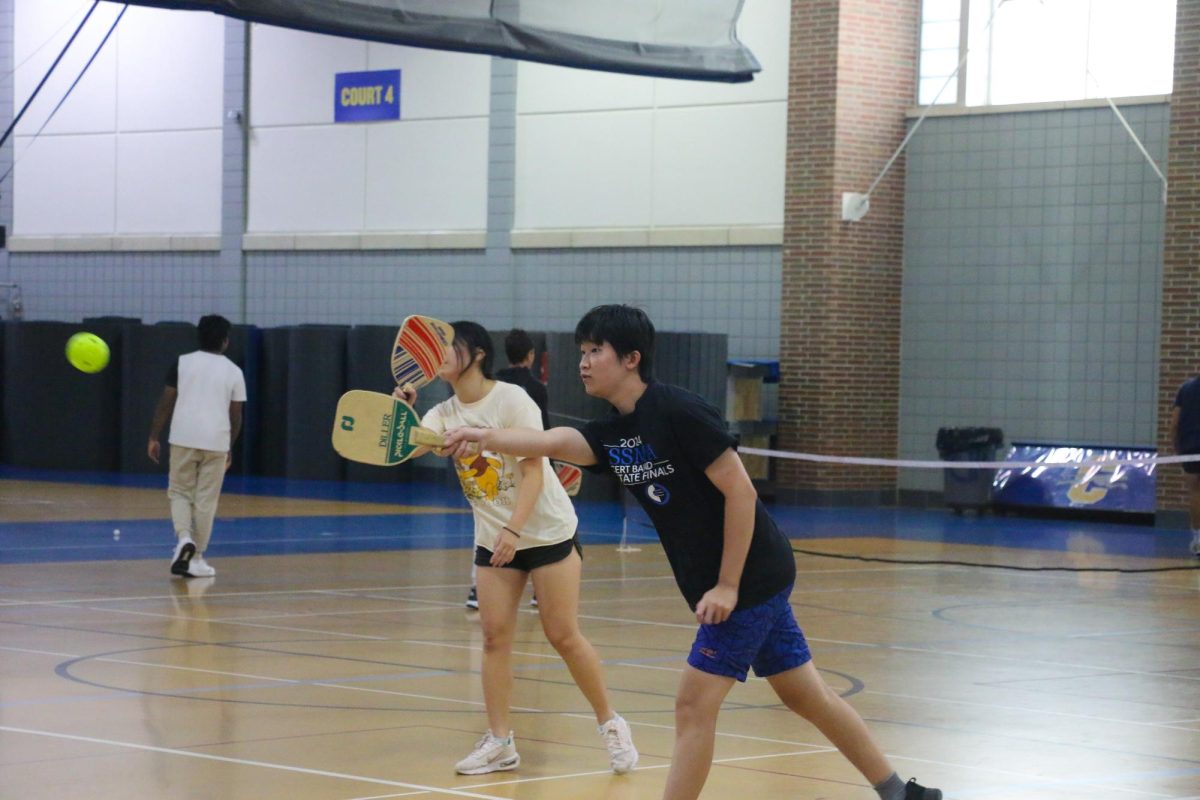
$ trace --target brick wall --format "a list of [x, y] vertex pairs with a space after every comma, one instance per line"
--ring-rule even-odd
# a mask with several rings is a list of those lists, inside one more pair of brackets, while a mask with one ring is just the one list
[[[781, 319], [780, 446], [789, 450], [848, 455], [892, 456], [896, 455], [899, 384], [900, 294], [902, 268], [904, 160], [902, 156], [872, 195], [870, 213], [859, 223], [840, 222], [842, 192], [864, 192], [906, 134], [905, 111], [914, 103], [919, 13], [919, 0], [885, 3], [874, 0], [815, 0], [792, 4], [791, 43]], [[797, 462], [781, 463], [776, 474], [785, 489], [823, 492], [895, 490], [895, 471], [873, 468], [816, 468]]]
[[[1179, 0], [1177, 5], [1175, 59], [1167, 171], [1169, 194], [1165, 226], [1160, 351], [1158, 440], [1160, 452], [1174, 452], [1167, 433], [1176, 390], [1182, 382], [1200, 372], [1200, 230], [1196, 221], [1200, 211], [1200, 70], [1200, 0]], [[1181, 470], [1176, 466], [1158, 471], [1158, 508], [1164, 510], [1184, 509], [1187, 505], [1186, 488]]]

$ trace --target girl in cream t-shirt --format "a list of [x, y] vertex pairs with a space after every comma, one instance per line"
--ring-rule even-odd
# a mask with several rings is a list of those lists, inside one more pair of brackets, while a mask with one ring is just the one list
[[[494, 553], [506, 525], [510, 527], [517, 502], [523, 471], [520, 458], [491, 452], [455, 459], [454, 465], [465, 496], [474, 510], [475, 530], [475, 545]], [[474, 402], [463, 402], [457, 395], [431, 409], [422, 420], [422, 426], [440, 433], [452, 428], [468, 426], [494, 428], [527, 427], [542, 429], [540, 410], [528, 394], [520, 386], [496, 381], [482, 398]], [[555, 544], [574, 538], [578, 521], [572, 504], [547, 459], [535, 459], [540, 465], [540, 493], [520, 530], [520, 535], [515, 544], [515, 551]]]
[[[513, 682], [511, 658], [521, 596], [528, 581], [532, 578], [543, 630], [594, 711], [613, 771], [621, 774], [634, 768], [638, 758], [627, 722], [612, 710], [599, 657], [579, 628], [577, 618], [583, 553], [576, 534], [577, 520], [572, 504], [545, 458], [519, 458], [485, 451], [455, 460], [455, 468], [474, 515], [478, 597], [481, 623], [485, 640], [481, 674], [489, 728], [456, 767], [458, 774], [474, 775], [514, 769], [521, 763], [510, 725], [510, 700]], [[452, 352], [438, 375], [452, 387], [454, 396], [428, 411], [421, 424], [439, 433], [460, 426], [542, 429], [540, 410], [522, 388], [491, 379], [493, 345], [489, 333], [475, 322], [453, 322], [455, 335]], [[416, 393], [396, 389], [396, 394], [412, 404]]]

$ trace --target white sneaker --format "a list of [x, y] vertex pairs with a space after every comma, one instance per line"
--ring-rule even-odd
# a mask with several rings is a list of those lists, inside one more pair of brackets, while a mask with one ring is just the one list
[[511, 731], [506, 739], [496, 738], [489, 729], [478, 741], [470, 754], [456, 764], [456, 773], [466, 775], [476, 775], [515, 769], [520, 764], [520, 757], [516, 749], [513, 735]]
[[612, 771], [617, 774], [623, 774], [633, 770], [638, 761], [639, 755], [633, 743], [631, 731], [627, 722], [617, 714], [598, 728], [609, 753]]
[[1191, 552], [1195, 557], [1200, 558], [1200, 531], [1193, 531], [1193, 538], [1190, 546]]
[[196, 548], [194, 542], [189, 538], [183, 538], [178, 541], [174, 551], [170, 570], [173, 575], [187, 576], [189, 564], [196, 552]]
[[187, 576], [195, 578], [206, 578], [215, 576], [216, 572], [214, 568], [206, 563], [202, 556], [194, 556], [191, 560], [187, 567]]

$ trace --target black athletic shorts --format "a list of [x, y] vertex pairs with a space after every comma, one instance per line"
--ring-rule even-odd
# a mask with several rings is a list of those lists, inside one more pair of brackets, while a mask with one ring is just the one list
[[[502, 566], [529, 572], [539, 567], [556, 563], [568, 557], [572, 549], [576, 550], [582, 559], [582, 549], [577, 531], [573, 538], [556, 544], [535, 547], [519, 550], [515, 554], [513, 560]], [[486, 567], [491, 566], [490, 562], [493, 552], [481, 546], [477, 546], [475, 550], [475, 557], [474, 562], [477, 566]]]

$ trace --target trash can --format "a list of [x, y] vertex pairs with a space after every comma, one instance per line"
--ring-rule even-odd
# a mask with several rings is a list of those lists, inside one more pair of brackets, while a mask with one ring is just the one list
[[[947, 427], [938, 429], [936, 444], [940, 458], [946, 461], [994, 461], [1003, 440], [1003, 431], [997, 428], [979, 427], [967, 427], [951, 428]], [[992, 504], [992, 487], [995, 475], [995, 469], [958, 469], [946, 468], [944, 472], [944, 503], [958, 514], [969, 508], [981, 513]]]

